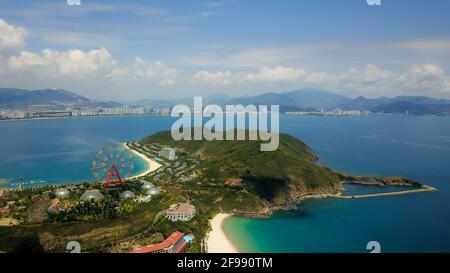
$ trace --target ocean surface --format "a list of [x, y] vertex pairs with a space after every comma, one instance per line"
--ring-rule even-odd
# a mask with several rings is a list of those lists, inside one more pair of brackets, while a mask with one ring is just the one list
[[[388, 116], [347, 117], [343, 118], [323, 117], [300, 117], [286, 116], [282, 118], [281, 125], [282, 131], [295, 135], [312, 147], [321, 158], [319, 163], [343, 172], [364, 175], [400, 175], [414, 178], [421, 182], [438, 188], [440, 192], [432, 192], [354, 200], [328, 199], [305, 201], [296, 211], [276, 213], [268, 220], [260, 220], [232, 217], [225, 220], [223, 227], [240, 252], [370, 252], [367, 248], [368, 241], [376, 241], [380, 243], [382, 252], [450, 252], [450, 118], [427, 116], [422, 117], [400, 116]], [[377, 188], [354, 185], [347, 185], [347, 194], [364, 194], [376, 192]], [[383, 192], [390, 189], [378, 189]]]
[[[432, 192], [367, 199], [348, 200], [334, 199], [312, 200], [303, 203], [296, 211], [277, 213], [267, 220], [260, 220], [232, 217], [224, 221], [224, 229], [240, 251], [249, 252], [370, 252], [366, 248], [368, 241], [379, 241], [382, 252], [450, 252], [450, 118], [429, 116], [419, 117], [391, 115], [385, 116], [344, 117], [280, 116], [281, 131], [294, 135], [312, 147], [320, 156], [319, 163], [343, 172], [364, 175], [400, 175], [414, 178], [421, 182], [438, 188], [440, 192]], [[167, 117], [141, 116], [15, 121], [0, 122], [0, 178], [9, 179], [23, 176], [23, 181], [38, 183], [65, 183], [92, 180], [91, 161], [96, 151], [108, 144], [140, 139], [152, 133], [163, 130], [169, 130], [174, 119]], [[347, 194], [362, 194], [376, 192], [378, 188], [347, 185]], [[135, 174], [141, 172], [146, 166], [137, 156]], [[5, 184], [0, 187], [8, 187], [12, 185]], [[387, 191], [394, 189], [381, 189]]]
[[[170, 117], [158, 117], [129, 116], [125, 117], [108, 117], [69, 119], [52, 119], [38, 120], [4, 121], [0, 122], [0, 178], [10, 181], [5, 184], [0, 184], [0, 188], [6, 188], [17, 187], [19, 183], [24, 187], [89, 181], [93, 181], [94, 177], [91, 171], [91, 166], [95, 153], [106, 145], [127, 141], [138, 140], [152, 133], [170, 128], [172, 121]], [[139, 157], [133, 154], [135, 161], [135, 167], [130, 176], [136, 175], [147, 169], [147, 163]]]

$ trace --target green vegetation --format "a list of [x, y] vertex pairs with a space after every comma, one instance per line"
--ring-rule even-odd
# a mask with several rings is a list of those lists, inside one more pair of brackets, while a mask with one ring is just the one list
[[322, 167], [313, 162], [318, 158], [309, 147], [299, 140], [286, 134], [281, 134], [279, 149], [273, 152], [260, 152], [260, 141], [174, 141], [171, 137], [169, 132], [161, 132], [148, 137], [141, 141], [141, 145], [153, 144], [157, 143], [165, 146], [176, 147], [185, 153], [198, 155], [201, 160], [206, 178], [215, 180], [219, 183], [223, 183], [230, 178], [239, 178], [243, 180], [246, 189], [267, 201], [277, 203], [281, 203], [290, 198], [291, 192], [304, 192], [315, 191], [334, 192], [336, 184], [340, 182], [342, 176], [328, 168]]
[[[292, 136], [281, 134], [279, 149], [273, 152], [260, 152], [260, 141], [174, 141], [169, 132], [160, 132], [146, 138], [139, 142], [130, 142], [126, 144], [149, 157], [156, 157], [161, 147], [176, 147], [177, 159], [172, 161], [161, 158], [162, 167], [143, 178], [161, 189], [161, 194], [153, 197], [150, 202], [139, 203], [137, 199], [124, 200], [119, 197], [120, 193], [128, 190], [142, 197], [145, 193], [139, 180], [127, 181], [125, 187], [115, 190], [105, 190], [99, 183], [84, 183], [76, 186], [69, 198], [55, 200], [54, 187], [45, 187], [16, 191], [0, 202], [2, 206], [8, 204], [12, 217], [22, 222], [17, 226], [0, 227], [0, 250], [11, 252], [65, 252], [67, 243], [71, 241], [79, 241], [83, 252], [127, 252], [137, 245], [146, 245], [160, 242], [174, 231], [179, 231], [192, 234], [195, 239], [184, 251], [189, 252], [201, 252], [203, 239], [210, 228], [209, 221], [217, 213], [223, 211], [253, 217], [266, 217], [272, 212], [281, 208], [293, 209], [302, 198], [317, 194], [336, 194], [340, 189], [340, 185], [343, 180], [375, 185], [421, 185], [414, 181], [400, 177], [379, 177], [371, 178], [340, 174], [328, 168], [314, 164], [318, 157], [307, 145]], [[189, 202], [196, 207], [196, 214], [189, 222], [172, 222], [163, 217], [163, 213], [170, 205], [182, 202]], [[30, 211], [43, 212], [51, 202], [55, 202], [64, 209], [47, 217], [34, 217], [37, 221], [30, 221]], [[84, 191], [98, 189], [104, 197], [100, 200], [83, 202], [80, 198]]]

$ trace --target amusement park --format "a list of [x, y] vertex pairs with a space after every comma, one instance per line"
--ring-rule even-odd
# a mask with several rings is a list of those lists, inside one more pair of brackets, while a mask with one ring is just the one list
[[134, 159], [132, 153], [128, 149], [124, 149], [123, 145], [117, 144], [114, 144], [104, 147], [96, 153], [94, 158], [92, 162], [92, 172], [99, 182], [103, 184], [105, 189], [109, 189], [121, 187], [125, 186], [125, 178], [130, 175], [134, 168], [135, 164]]
[[[49, 185], [38, 187], [26, 187], [8, 191], [2, 190], [2, 200], [9, 200], [1, 207], [3, 225], [15, 226], [42, 223], [52, 223], [63, 225], [71, 223], [70, 227], [77, 228], [73, 223], [81, 224], [98, 221], [114, 223], [133, 218], [134, 224], [125, 229], [118, 227], [124, 238], [112, 244], [105, 243], [85, 246], [84, 251], [94, 251], [100, 247], [108, 252], [127, 252], [134, 253], [171, 252], [178, 253], [182, 252], [191, 245], [195, 237], [193, 229], [180, 223], [187, 223], [196, 217], [196, 208], [186, 196], [178, 191], [170, 182], [176, 178], [187, 181], [196, 177], [196, 168], [198, 162], [187, 159], [178, 160], [175, 154], [175, 149], [166, 147], [154, 147], [142, 146], [137, 142], [109, 144], [96, 152], [92, 159], [91, 170], [95, 181], [62, 185]], [[137, 156], [149, 165], [144, 171], [136, 175]], [[143, 217], [135, 217], [137, 213]], [[113, 232], [115, 227], [107, 232]], [[51, 249], [55, 246], [45, 246]], [[130, 236], [125, 235], [130, 232]]]

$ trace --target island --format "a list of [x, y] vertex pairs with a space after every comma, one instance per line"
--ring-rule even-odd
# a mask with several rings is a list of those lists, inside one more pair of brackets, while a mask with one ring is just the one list
[[[366, 198], [426, 191], [435, 191], [436, 189], [405, 177], [367, 177], [341, 173], [317, 164], [318, 156], [313, 150], [300, 140], [287, 134], [280, 134], [280, 148], [273, 152], [260, 152], [261, 141], [174, 141], [169, 131], [154, 134], [136, 142], [126, 142], [125, 146], [146, 159], [151, 170], [126, 180], [125, 186], [117, 189], [105, 189], [100, 183], [89, 181], [81, 184], [48, 186], [35, 188], [3, 190], [0, 199], [1, 217], [11, 220], [8, 225], [0, 226], [0, 250], [7, 252], [69, 252], [68, 242], [78, 242], [82, 252], [127, 252], [136, 253], [159, 252], [208, 252], [221, 251], [212, 245], [211, 240], [226, 240], [226, 236], [217, 232], [223, 219], [230, 215], [247, 217], [268, 218], [274, 211], [295, 209], [302, 201], [313, 198]], [[406, 187], [405, 191], [382, 193], [363, 196], [351, 196], [341, 195], [344, 183], [354, 183], [384, 187], [392, 185]], [[236, 248], [225, 241], [226, 251], [235, 252]]]

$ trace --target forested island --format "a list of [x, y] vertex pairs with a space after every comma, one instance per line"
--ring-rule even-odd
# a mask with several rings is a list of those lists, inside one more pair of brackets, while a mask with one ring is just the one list
[[[311, 198], [339, 197], [344, 182], [381, 186], [403, 186], [414, 191], [430, 191], [435, 189], [423, 185], [415, 180], [402, 177], [365, 177], [341, 173], [315, 163], [319, 159], [314, 151], [303, 142], [292, 136], [280, 133], [280, 144], [278, 150], [271, 152], [260, 152], [260, 141], [174, 141], [169, 131], [154, 134], [137, 142], [128, 142], [128, 146], [151, 158], [155, 158], [155, 151], [168, 147], [176, 149], [177, 158], [171, 161], [160, 159], [163, 167], [141, 178], [128, 181], [123, 188], [116, 190], [105, 190], [100, 183], [88, 182], [71, 186], [73, 190], [68, 198], [57, 200], [54, 191], [59, 186], [51, 186], [18, 190], [11, 190], [0, 199], [0, 207], [7, 206], [11, 209], [10, 216], [18, 222], [13, 225], [0, 226], [0, 250], [8, 252], [66, 252], [66, 246], [69, 241], [79, 241], [83, 252], [128, 252], [136, 246], [147, 245], [160, 242], [176, 230], [191, 235], [195, 238], [185, 251], [190, 252], [204, 252], [205, 236], [210, 230], [209, 222], [218, 212], [226, 212], [242, 216], [264, 218], [269, 217], [274, 211], [295, 209], [303, 200]], [[160, 215], [174, 203], [189, 203], [196, 207], [196, 214], [191, 220], [183, 222], [173, 222]], [[154, 184], [161, 193], [147, 202], [141, 202], [136, 199], [122, 197], [121, 193], [129, 191], [141, 196], [144, 182]], [[101, 200], [82, 201], [83, 192], [96, 190], [103, 196]], [[64, 209], [55, 214], [47, 213], [49, 205], [54, 204], [56, 199]]]

